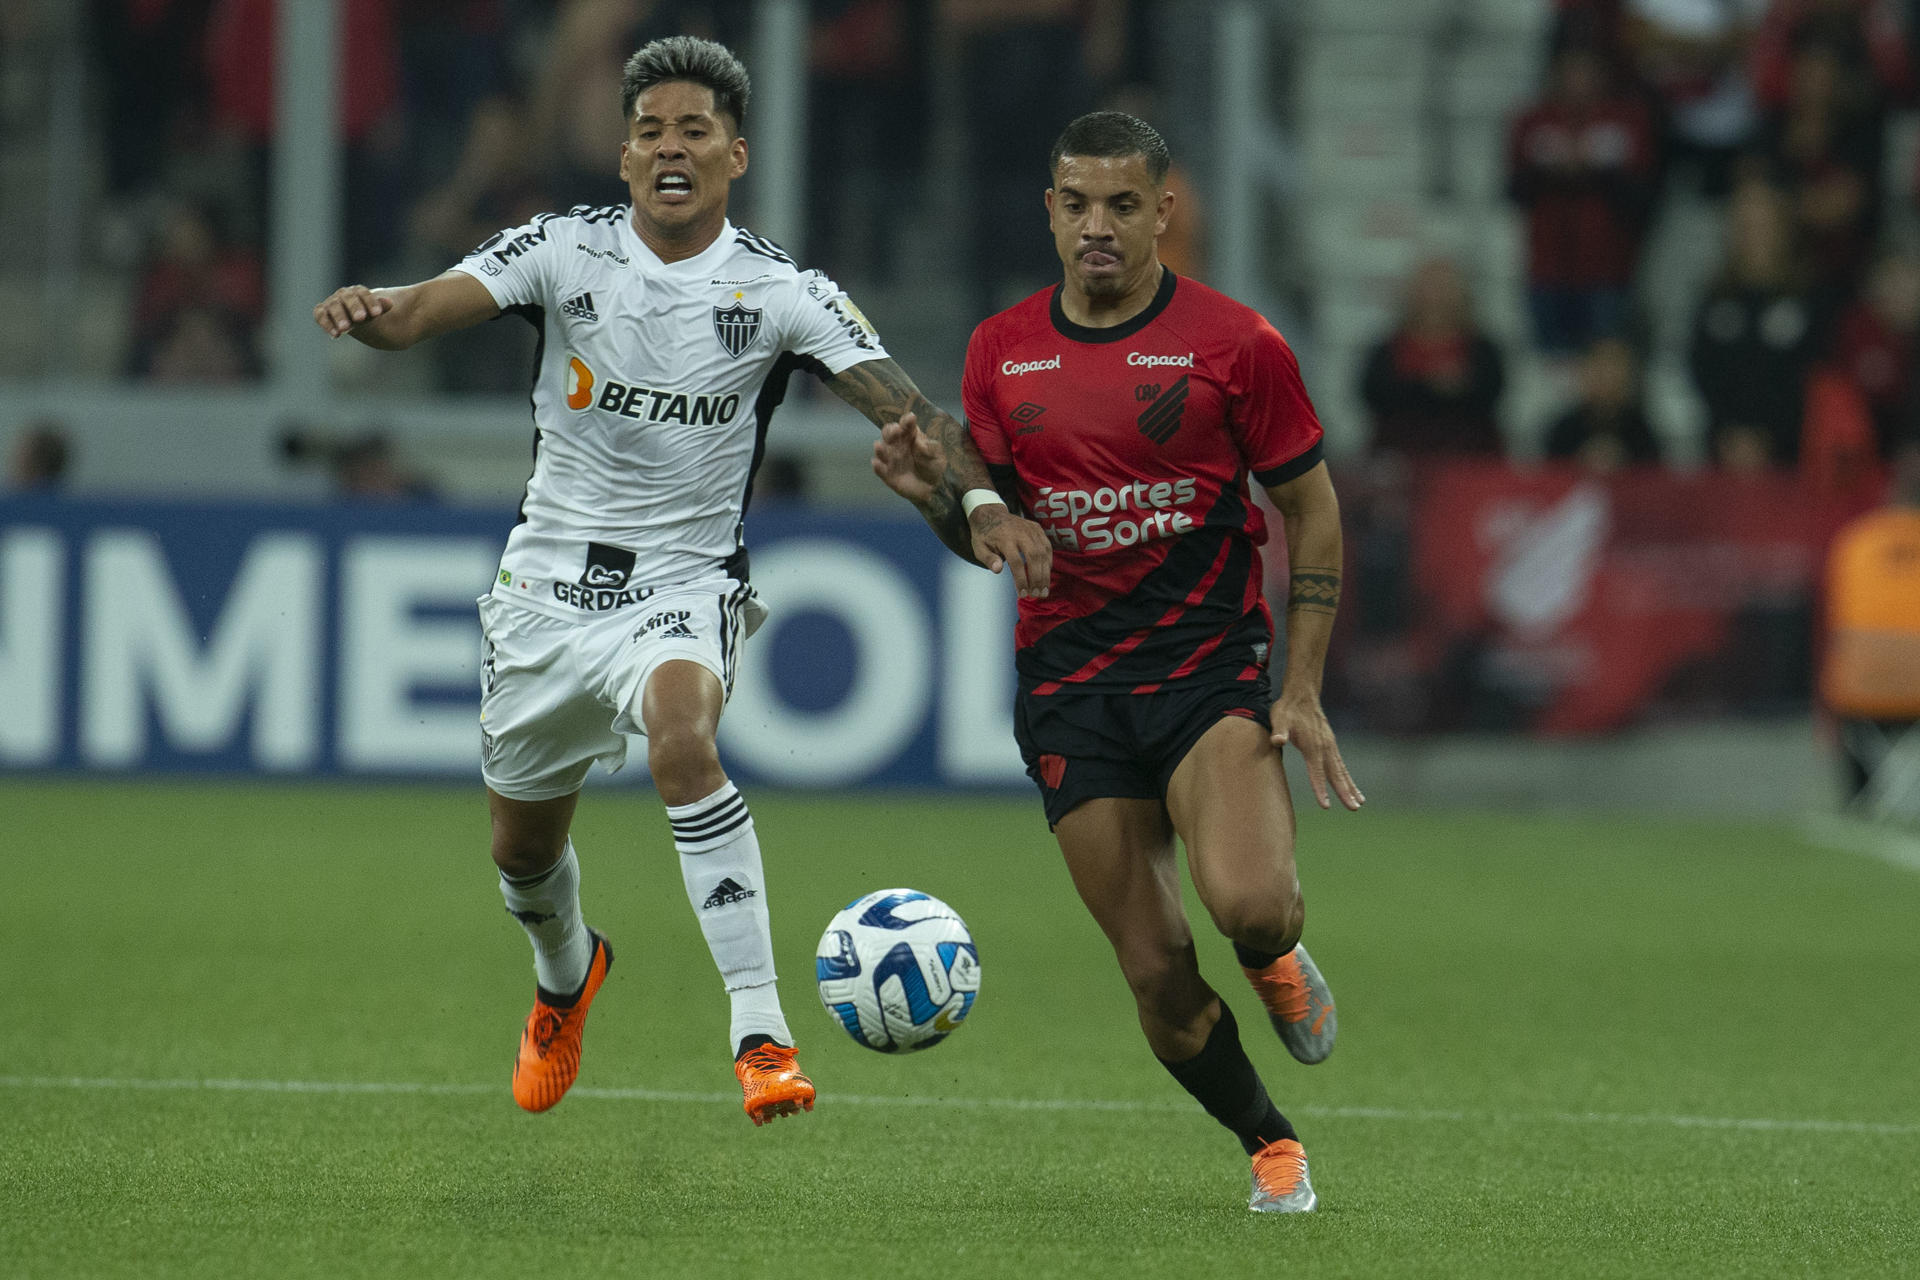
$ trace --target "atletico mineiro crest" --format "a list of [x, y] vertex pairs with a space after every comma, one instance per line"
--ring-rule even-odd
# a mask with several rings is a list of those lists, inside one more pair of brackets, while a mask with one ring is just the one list
[[751, 345], [759, 332], [762, 314], [760, 310], [747, 308], [738, 300], [740, 295], [736, 293], [733, 305], [725, 308], [715, 307], [713, 311], [714, 327], [720, 343], [732, 357], [737, 358]]

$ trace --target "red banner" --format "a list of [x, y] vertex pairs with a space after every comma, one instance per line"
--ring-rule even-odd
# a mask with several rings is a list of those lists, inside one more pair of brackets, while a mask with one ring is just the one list
[[[1522, 469], [1499, 463], [1453, 462], [1420, 466], [1407, 479], [1402, 511], [1408, 588], [1401, 643], [1357, 635], [1353, 663], [1390, 652], [1429, 683], [1421, 696], [1435, 708], [1460, 707], [1449, 724], [1441, 711], [1404, 724], [1408, 728], [1505, 727], [1554, 734], [1606, 731], [1679, 709], [1723, 712], [1803, 695], [1810, 677], [1812, 609], [1826, 545], [1839, 524], [1862, 508], [1860, 499], [1815, 500], [1793, 475], [1678, 474], [1649, 468], [1602, 476], [1567, 465]], [[1354, 583], [1363, 601], [1369, 589], [1367, 564], [1361, 563]], [[1350, 669], [1349, 681], [1363, 688], [1369, 673]]]

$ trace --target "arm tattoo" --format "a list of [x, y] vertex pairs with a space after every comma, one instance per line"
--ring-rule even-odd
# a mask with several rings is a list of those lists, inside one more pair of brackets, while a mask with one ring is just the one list
[[923, 513], [934, 533], [963, 559], [973, 561], [971, 527], [960, 502], [966, 488], [989, 486], [983, 471], [976, 484], [969, 484], [956, 467], [956, 461], [963, 467], [978, 457], [963, 426], [924, 396], [903, 369], [892, 359], [863, 361], [826, 380], [829, 388], [878, 427], [913, 412], [923, 432], [941, 444], [948, 464], [942, 485], [935, 489]]
[[1296, 609], [1332, 615], [1337, 612], [1341, 589], [1341, 575], [1337, 570], [1321, 567], [1309, 567], [1291, 572], [1288, 612]]
[[842, 399], [879, 427], [910, 412], [917, 416], [922, 431], [941, 445], [949, 461], [945, 482], [956, 504], [967, 487], [992, 487], [964, 426], [941, 408], [929, 401], [900, 366], [891, 359], [865, 361], [827, 379], [829, 387]]

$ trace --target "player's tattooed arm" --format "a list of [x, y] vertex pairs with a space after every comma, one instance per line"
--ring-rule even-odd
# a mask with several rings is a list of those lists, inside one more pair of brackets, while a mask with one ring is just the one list
[[1273, 746], [1293, 748], [1301, 755], [1316, 802], [1325, 809], [1336, 799], [1348, 809], [1358, 809], [1365, 800], [1345, 765], [1320, 700], [1323, 670], [1341, 592], [1343, 545], [1338, 502], [1325, 463], [1318, 463], [1302, 475], [1265, 488], [1285, 524], [1291, 582], [1285, 615], [1286, 658], [1278, 695], [1270, 711]]
[[1333, 615], [1337, 612], [1341, 591], [1341, 575], [1338, 568], [1321, 566], [1293, 566], [1290, 575], [1290, 588], [1287, 610], [1289, 614], [1297, 610]]
[[[1045, 596], [1050, 576], [1051, 546], [1040, 527], [1016, 514], [1002, 487], [995, 484], [964, 425], [926, 398], [894, 360], [883, 359], [864, 362], [826, 380], [835, 393], [882, 429], [874, 454], [873, 469], [892, 488], [914, 504], [946, 546], [963, 558], [998, 573], [1003, 563], [1010, 566], [1020, 595]], [[969, 515], [962, 498], [970, 489], [1001, 493], [1001, 499], [976, 505]]]

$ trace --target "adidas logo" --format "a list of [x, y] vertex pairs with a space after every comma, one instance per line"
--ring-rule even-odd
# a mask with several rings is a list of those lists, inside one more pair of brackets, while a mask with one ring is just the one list
[[597, 321], [599, 317], [594, 308], [590, 290], [562, 303], [561, 308], [563, 314], [586, 321]]
[[712, 909], [726, 905], [745, 901], [757, 895], [757, 891], [743, 888], [728, 876], [720, 881], [702, 905], [703, 910]]
[[696, 639], [695, 635], [684, 622], [678, 622], [656, 633], [661, 637]]

